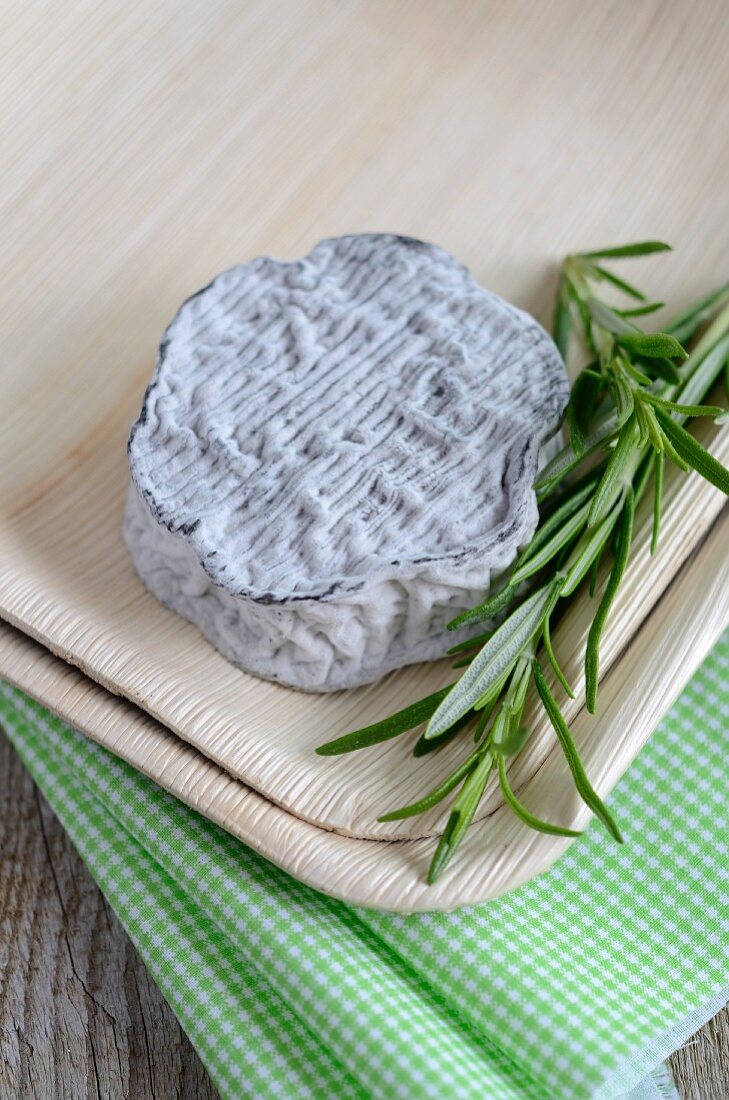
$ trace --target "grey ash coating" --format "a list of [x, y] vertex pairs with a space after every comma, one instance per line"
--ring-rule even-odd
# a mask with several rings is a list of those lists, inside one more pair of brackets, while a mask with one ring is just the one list
[[[315, 604], [345, 622], [350, 604], [358, 607], [353, 633], [368, 633], [368, 601], [378, 598], [389, 609], [373, 619], [382, 666], [406, 663], [461, 605], [487, 588], [491, 571], [505, 568], [534, 529], [537, 514], [532, 485], [541, 443], [555, 431], [568, 395], [567, 379], [557, 350], [537, 322], [479, 286], [461, 264], [435, 245], [390, 234], [368, 234], [321, 241], [302, 261], [285, 262], [263, 257], [230, 269], [184, 303], [165, 334], [155, 372], [129, 440], [129, 458], [136, 499], [125, 533], [144, 581], [168, 604], [198, 622], [197, 606], [176, 593], [194, 563], [223, 602], [269, 609], [272, 624], [301, 609], [283, 641], [290, 644]], [[345, 640], [335, 640], [325, 687]], [[249, 636], [231, 658], [250, 669], [244, 653]], [[161, 540], [153, 547], [155, 527], [174, 540]], [[153, 522], [141, 535], [145, 511]], [[319, 623], [319, 630], [328, 636], [332, 623]], [[364, 636], [361, 651], [375, 657]]]

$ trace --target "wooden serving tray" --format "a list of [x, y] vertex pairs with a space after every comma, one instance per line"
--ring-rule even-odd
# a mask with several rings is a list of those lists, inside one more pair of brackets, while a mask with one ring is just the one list
[[[452, 867], [430, 888], [424, 880], [434, 845], [431, 839], [366, 841], [320, 829], [283, 810], [240, 782], [133, 704], [115, 696], [11, 626], [0, 621], [0, 677], [9, 680], [197, 810], [307, 885], [350, 903], [402, 912], [451, 909], [488, 900], [546, 870], [571, 842], [530, 831], [502, 804], [472, 826]], [[602, 683], [602, 726], [613, 738], [603, 737], [590, 759], [591, 770], [602, 769], [598, 787], [606, 792], [605, 776], [622, 773], [712, 645], [710, 641], [729, 621], [726, 548], [729, 537], [729, 512], [726, 508], [687, 566], [677, 574], [625, 652]], [[586, 823], [588, 812], [576, 799], [560, 752], [552, 750], [521, 793], [537, 813], [553, 814], [580, 827]], [[687, 648], [683, 632], [675, 626], [699, 616], [707, 626]], [[588, 716], [583, 711], [572, 726], [577, 740], [584, 745]]]
[[[85, 452], [36, 499], [6, 517], [0, 527], [0, 615], [114, 693], [131, 700], [226, 771], [289, 812], [323, 828], [362, 838], [414, 838], [431, 836], [443, 826], [444, 807], [403, 822], [377, 823], [383, 811], [410, 802], [432, 788], [464, 753], [462, 739], [455, 739], [445, 750], [412, 760], [413, 733], [375, 748], [339, 758], [320, 758], [313, 751], [322, 741], [395, 710], [453, 677], [449, 662], [410, 667], [365, 688], [325, 695], [305, 694], [252, 677], [234, 668], [204, 640], [196, 628], [157, 603], [137, 578], [121, 535], [121, 512], [127, 479], [123, 437], [126, 424], [122, 413], [116, 432], [111, 422], [93, 436]], [[724, 505], [722, 495], [695, 475], [681, 476], [676, 470], [666, 478], [664, 523], [660, 555], [652, 560], [648, 552], [650, 530], [649, 499], [639, 511], [629, 574], [616, 600], [601, 648], [603, 676], [618, 664], [630, 684], [635, 674], [635, 658], [629, 650], [637, 633], [685, 565], [692, 576], [698, 571], [693, 559]], [[582, 654], [594, 607], [585, 594], [562, 620], [554, 638], [557, 651], [577, 696], [563, 708], [570, 724], [582, 714]], [[604, 791], [614, 785], [628, 761], [609, 752], [600, 763], [602, 747], [614, 745], [616, 736], [602, 709], [597, 719], [585, 720], [582, 747], [587, 768]], [[535, 730], [526, 750], [517, 758], [512, 780], [519, 788], [540, 769], [555, 743], [547, 718], [537, 707], [525, 717]], [[694, 616], [686, 647], [711, 643], [725, 623], [721, 616], [724, 597], [718, 598], [708, 619]], [[729, 434], [704, 423], [701, 435], [725, 461], [729, 458]], [[656, 723], [653, 710], [647, 728], [634, 720], [629, 741], [634, 755]], [[500, 804], [499, 788], [493, 782], [478, 812], [487, 817]]]
[[[144, 710], [218, 769], [291, 816], [364, 843], [417, 841], [429, 852], [444, 811], [384, 826], [376, 816], [425, 792], [463, 750], [457, 742], [414, 763], [409, 758], [412, 736], [344, 759], [318, 758], [314, 746], [408, 702], [452, 675], [447, 664], [403, 670], [372, 687], [316, 698], [256, 680], [229, 666], [189, 624], [160, 607], [137, 581], [119, 532], [126, 481], [125, 443], [164, 327], [180, 301], [219, 269], [260, 253], [300, 255], [320, 236], [369, 229], [393, 229], [438, 241], [468, 263], [481, 281], [546, 320], [555, 261], [567, 249], [664, 234], [680, 249], [680, 261], [661, 260], [660, 285], [668, 297], [680, 281], [678, 308], [719, 280], [725, 255], [727, 149], [699, 139], [709, 106], [722, 102], [726, 71], [714, 28], [715, 12], [689, 8], [676, 57], [672, 19], [638, 19], [628, 2], [606, 13], [567, 2], [547, 20], [540, 6], [519, 2], [494, 11], [477, 5], [346, 5], [305, 0], [275, 13], [267, 4], [192, 6], [172, 20], [165, 9], [132, 2], [109, 14], [78, 3], [48, 13], [18, 4], [13, 31], [35, 51], [15, 50], [8, 78], [22, 108], [4, 143], [14, 175], [0, 177], [0, 199], [5, 203], [0, 464], [0, 615], [102, 686]], [[646, 523], [639, 526], [632, 569], [604, 639], [602, 668], [607, 677], [599, 719], [587, 720], [578, 703], [566, 709], [594, 780], [603, 793], [615, 783], [685, 678], [727, 621], [726, 596], [726, 565], [715, 543], [721, 496], [693, 476], [667, 482], [668, 518], [658, 559], [648, 560]], [[541, 720], [511, 779], [532, 808], [567, 824], [579, 812], [546, 724]], [[455, 904], [516, 882], [520, 862], [514, 850], [496, 878], [469, 857], [485, 850], [469, 843], [458, 863], [458, 896], [439, 886], [418, 904]], [[581, 697], [580, 659], [590, 611], [585, 600], [561, 625], [556, 648]], [[670, 650], [656, 624], [680, 589], [685, 630], [675, 661], [649, 662], [657, 638]], [[479, 811], [491, 827], [503, 810], [492, 788]], [[671, 120], [672, 143], [645, 140], [663, 115]], [[531, 835], [518, 841], [529, 852], [562, 849]], [[727, 460], [727, 439], [704, 426], [705, 439]], [[379, 904], [396, 904], [395, 874], [382, 889]], [[692, 172], [673, 154], [676, 147], [692, 152]], [[640, 269], [655, 286], [658, 259]], [[609, 710], [611, 689], [628, 710]], [[712, 578], [696, 563], [711, 554]]]

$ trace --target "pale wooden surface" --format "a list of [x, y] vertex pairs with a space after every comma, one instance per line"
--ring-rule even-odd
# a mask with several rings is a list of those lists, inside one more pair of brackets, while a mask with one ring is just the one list
[[[11, 3], [6, 26], [8, 110], [3, 117], [4, 288], [3, 389], [8, 411], [0, 444], [0, 613], [109, 688], [133, 699], [220, 765], [296, 815], [359, 836], [425, 836], [439, 827], [437, 815], [386, 826], [376, 824], [376, 814], [425, 790], [459, 746], [402, 768], [406, 745], [341, 761], [314, 757], [314, 744], [442, 682], [437, 667], [397, 673], [380, 686], [315, 700], [252, 679], [228, 666], [190, 626], [160, 608], [136, 580], [119, 533], [125, 474], [124, 443], [162, 331], [179, 300], [221, 268], [262, 251], [295, 256], [323, 234], [388, 228], [436, 239], [470, 264], [478, 278], [546, 320], [555, 262], [567, 249], [643, 236], [668, 236], [680, 250], [676, 260], [645, 263], [644, 276], [678, 306], [725, 275], [727, 74], [722, 47], [725, 8], [719, 1], [599, 5], [563, 2], [347, 3], [319, 0], [249, 3], [95, 5], [79, 0], [64, 7]], [[616, 667], [630, 635], [720, 507], [717, 492], [681, 492], [658, 571], [638, 562], [605, 641], [604, 668]], [[632, 720], [614, 752], [606, 700], [598, 723], [574, 723], [597, 787], [609, 790], [680, 683], [671, 683], [630, 709]], [[560, 775], [543, 726], [518, 764], [513, 779], [538, 809], [540, 785]], [[554, 787], [546, 799], [553, 813], [569, 821], [577, 803]], [[569, 667], [585, 627], [583, 610], [560, 649]], [[500, 813], [493, 792], [484, 801], [481, 814]], [[513, 850], [496, 876], [503, 890]]]
[[[218, 1096], [194, 1051], [92, 879], [10, 745], [0, 731], [0, 911], [3, 915], [0, 978], [0, 1097], [18, 1100], [209, 1100]], [[683, 1100], [724, 1100], [729, 1093], [729, 1011], [724, 1010], [669, 1060]]]
[[[327, 695], [307, 695], [257, 679], [234, 668], [203, 639], [195, 627], [160, 606], [138, 581], [120, 534], [120, 513], [126, 480], [124, 448], [109, 449], [107, 433], [100, 432], [89, 452], [84, 474], [77, 469], [37, 503], [0, 522], [0, 614], [112, 691], [129, 698], [230, 773], [292, 813], [321, 827], [354, 836], [373, 838], [418, 838], [440, 832], [447, 809], [440, 805], [425, 815], [385, 824], [376, 820], [384, 809], [407, 804], [435, 786], [463, 756], [463, 739], [456, 739], [438, 753], [412, 760], [410, 738], [397, 739], [370, 751], [337, 758], [318, 757], [313, 751], [318, 743], [396, 710], [454, 677], [449, 661], [402, 670], [369, 687]], [[644, 501], [631, 555], [631, 567], [613, 607], [601, 646], [601, 670], [605, 676], [629, 646], [631, 639], [717, 517], [724, 497], [695, 474], [684, 476], [672, 469], [667, 475], [660, 557], [650, 558], [650, 499]], [[604, 751], [623, 735], [607, 722], [604, 706], [595, 720], [584, 715], [582, 655], [595, 604], [584, 593], [557, 628], [554, 644], [577, 696], [562, 706], [568, 722], [581, 720], [588, 739], [580, 742], [586, 766], [599, 790], [608, 792], [654, 727], [634, 720], [622, 752]], [[534, 733], [516, 762], [512, 781], [519, 787], [539, 770], [555, 744], [550, 724], [540, 707], [528, 707], [524, 718]], [[707, 619], [692, 618], [684, 648], [706, 650], [727, 623], [722, 600]], [[722, 460], [729, 461], [729, 433], [706, 422], [697, 429]], [[479, 808], [479, 818], [491, 814], [501, 802], [495, 780]], [[624, 674], [634, 676], [633, 661], [623, 663]], [[675, 695], [682, 683], [666, 684]]]
[[4, 735], [0, 732], [0, 1099], [11, 1100], [213, 1100], [218, 1096], [192, 1046], [71, 843]]
[[[364, 841], [317, 828], [278, 807], [231, 776], [136, 707], [111, 694], [18, 631], [0, 622], [0, 674], [43, 702], [68, 721], [152, 777], [184, 801], [233, 833], [260, 853], [311, 886], [354, 903], [402, 911], [444, 909], [485, 900], [523, 882], [551, 864], [565, 849], [567, 841], [529, 830], [503, 805], [472, 826], [455, 863], [432, 888], [425, 885], [425, 872], [435, 843], [428, 838], [412, 841]], [[602, 715], [615, 740], [601, 743], [602, 762], [633, 758], [636, 747], [634, 729], [637, 724], [647, 732], [655, 726], [693, 669], [705, 656], [713, 628], [696, 637], [687, 651], [684, 634], [674, 626], [693, 618], [712, 623], [725, 622], [729, 611], [729, 587], [726, 576], [726, 547], [729, 536], [729, 508], [725, 510], [691, 562], [675, 578], [603, 684]], [[562, 755], [553, 749], [529, 782], [529, 803], [540, 816], [585, 823], [587, 812], [576, 798]], [[574, 724], [575, 738], [582, 741], [588, 717], [584, 711]]]

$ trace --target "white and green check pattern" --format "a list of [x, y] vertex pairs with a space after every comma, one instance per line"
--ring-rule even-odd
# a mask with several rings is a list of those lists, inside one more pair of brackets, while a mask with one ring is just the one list
[[324, 1100], [330, 1098], [536, 1100], [676, 1096], [669, 1083], [647, 1075], [725, 1001], [727, 947], [725, 795], [729, 638], [723, 639], [610, 798], [627, 838], [621, 849], [595, 826], [547, 873], [492, 903], [451, 914], [403, 917], [348, 907], [299, 884], [12, 688], [0, 684], [0, 720], [115, 909], [206, 1064], [222, 1096]]

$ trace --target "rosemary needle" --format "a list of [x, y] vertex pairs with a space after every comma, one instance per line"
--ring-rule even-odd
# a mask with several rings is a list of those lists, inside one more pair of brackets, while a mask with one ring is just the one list
[[598, 687], [599, 653], [599, 645], [603, 629], [611, 606], [618, 590], [627, 565], [632, 538], [635, 503], [633, 490], [629, 487], [620, 521], [619, 531], [614, 562], [607, 585], [589, 632], [586, 649], [585, 669], [586, 673], [586, 698], [587, 708], [590, 713], [595, 713]]
[[663, 453], [655, 455], [654, 491], [653, 522], [650, 553], [655, 556], [658, 546], [658, 542], [660, 527], [663, 479], [665, 462]]
[[499, 755], [498, 760], [498, 768], [499, 780], [504, 799], [516, 815], [527, 825], [534, 830], [553, 835], [571, 837], [576, 837], [582, 834], [578, 831], [572, 830], [546, 822], [531, 814], [516, 797], [509, 784], [506, 769], [504, 755]]

